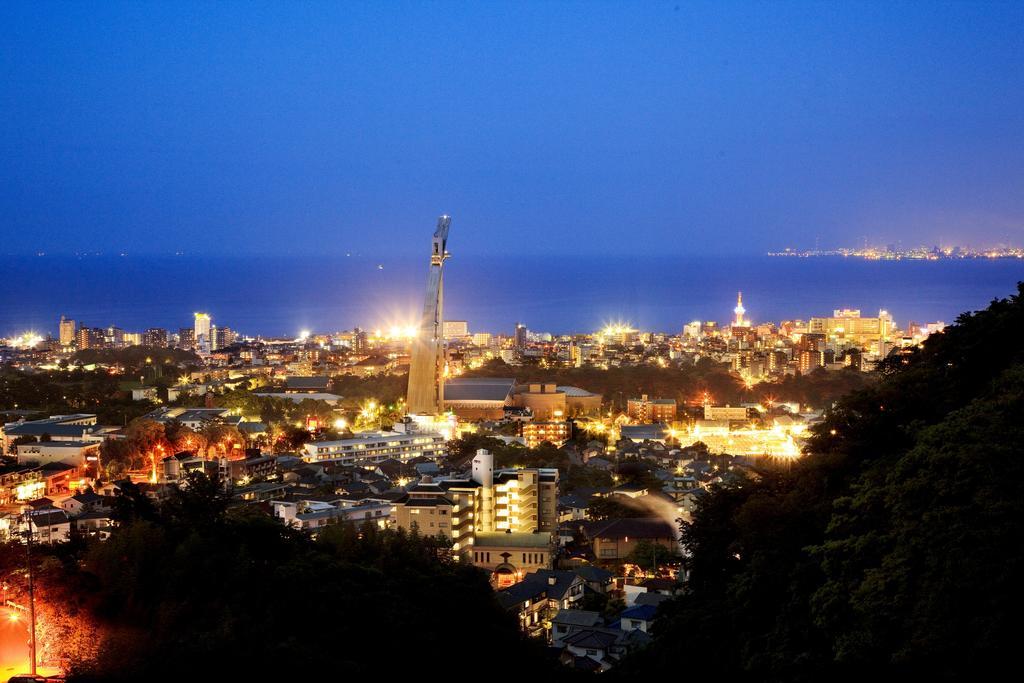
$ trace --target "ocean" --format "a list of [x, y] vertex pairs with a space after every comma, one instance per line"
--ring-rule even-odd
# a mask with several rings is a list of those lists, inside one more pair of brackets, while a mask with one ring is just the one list
[[[888, 309], [899, 323], [953, 322], [959, 313], [985, 307], [993, 298], [1009, 296], [1024, 277], [1024, 260], [869, 261], [842, 257], [786, 258], [761, 256], [653, 257], [502, 257], [457, 255], [446, 263], [445, 318], [468, 321], [470, 331], [511, 333], [515, 323], [524, 322], [533, 331], [559, 333], [595, 331], [609, 322], [625, 322], [643, 330], [677, 332], [691, 319], [729, 321], [739, 290], [748, 315], [755, 323], [827, 315], [836, 308], [860, 308], [866, 316]], [[422, 303], [427, 267], [425, 258], [395, 257], [379, 259], [351, 256], [45, 256], [0, 256], [0, 337], [29, 330], [55, 334], [61, 314], [93, 327], [118, 326], [131, 332], [159, 326], [172, 330], [191, 325], [193, 311], [208, 311], [216, 324], [247, 334], [296, 335], [302, 330], [329, 332], [358, 326], [371, 330], [415, 323]]]

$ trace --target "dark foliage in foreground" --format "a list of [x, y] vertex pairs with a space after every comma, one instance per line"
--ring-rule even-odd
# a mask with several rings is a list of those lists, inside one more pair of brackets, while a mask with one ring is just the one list
[[542, 674], [554, 665], [536, 644], [524, 641], [512, 620], [499, 609], [483, 573], [452, 560], [444, 540], [343, 524], [327, 528], [315, 542], [255, 511], [228, 512], [214, 485], [199, 475], [186, 490], [158, 510], [139, 497], [120, 508], [125, 523], [108, 541], [90, 546], [79, 570], [72, 567], [59, 583], [80, 603], [84, 600], [101, 625], [105, 637], [96, 661], [79, 663], [71, 681], [184, 680], [316, 680], [406, 676], [421, 670], [443, 670], [454, 660], [481, 670], [494, 666], [493, 653], [503, 652], [501, 667], [511, 675]]
[[653, 646], [627, 662], [618, 673], [650, 680], [684, 666], [690, 675], [713, 674], [720, 680], [849, 680], [867, 675], [908, 680], [973, 679], [1016, 663], [1016, 624], [1024, 604], [1024, 377], [1024, 285], [1016, 296], [993, 303], [987, 310], [963, 317], [920, 349], [887, 362], [881, 383], [843, 399], [816, 431], [810, 455], [791, 471], [720, 489], [705, 500], [683, 533], [692, 556], [690, 592], [665, 606]]

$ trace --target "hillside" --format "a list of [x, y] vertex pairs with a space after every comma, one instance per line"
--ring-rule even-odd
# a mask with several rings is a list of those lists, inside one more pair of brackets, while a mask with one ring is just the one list
[[949, 680], [972, 677], [1015, 661], [1014, 624], [1024, 601], [1020, 578], [1024, 564], [1024, 469], [1021, 456], [1024, 436], [1024, 288], [978, 313], [963, 316], [943, 334], [931, 337], [923, 347], [886, 363], [881, 382], [842, 399], [817, 429], [808, 454], [792, 471], [718, 490], [703, 503], [684, 532], [693, 574], [688, 593], [666, 606], [652, 647], [623, 666], [620, 674], [652, 676], [685, 668], [692, 674], [708, 673], [734, 680], [801, 680], [848, 679], [869, 673]]

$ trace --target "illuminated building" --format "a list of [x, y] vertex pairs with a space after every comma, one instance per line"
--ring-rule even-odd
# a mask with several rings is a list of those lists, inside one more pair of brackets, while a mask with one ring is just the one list
[[[470, 478], [435, 480], [428, 476], [407, 489], [407, 494], [395, 501], [395, 519], [397, 527], [409, 530], [414, 523], [423, 535], [443, 534], [453, 541], [453, 550], [469, 555], [469, 559], [491, 569], [523, 552], [544, 552], [545, 558], [528, 557], [533, 564], [550, 562], [552, 534], [557, 528], [557, 494], [558, 470], [546, 468], [494, 470], [492, 453], [482, 449], [474, 456]], [[488, 537], [490, 557], [471, 555], [476, 539], [481, 533], [504, 537], [505, 541]], [[527, 546], [521, 542], [523, 534], [534, 537]], [[501, 557], [504, 552], [509, 553], [509, 558]]]
[[721, 406], [715, 406], [706, 403], [704, 406], [704, 420], [717, 421], [721, 420], [730, 421], [737, 421], [746, 420], [748, 416], [747, 408], [743, 407]]
[[861, 318], [861, 311], [854, 309], [833, 310], [833, 317], [811, 317], [808, 326], [808, 334], [821, 334], [829, 341], [845, 341], [863, 348], [868, 348], [890, 338], [895, 328], [892, 316], [885, 310], [880, 311], [878, 316], [873, 318]]
[[395, 459], [403, 462], [420, 457], [435, 459], [444, 456], [446, 452], [444, 436], [436, 433], [369, 432], [360, 434], [352, 438], [330, 441], [311, 442], [304, 445], [303, 460], [313, 463], [320, 462], [337, 462], [342, 464], [355, 465], [369, 464], [391, 459]]
[[211, 327], [212, 323], [210, 315], [206, 313], [196, 312], [194, 315], [194, 334], [193, 338], [195, 349], [201, 353], [209, 353], [212, 349]]
[[515, 327], [514, 338], [514, 346], [517, 351], [521, 351], [527, 346], [527, 340], [528, 330], [526, 325], [522, 323], [517, 323]]
[[518, 389], [513, 396], [513, 405], [530, 409], [535, 419], [543, 421], [561, 418], [566, 414], [567, 404], [565, 391], [560, 391], [555, 383], [531, 383]]
[[630, 398], [627, 403], [627, 414], [629, 418], [641, 423], [664, 422], [671, 422], [676, 419], [677, 407], [675, 399], [649, 399], [647, 394], [643, 394], [640, 398]]
[[179, 348], [191, 350], [195, 348], [195, 333], [193, 328], [179, 328], [178, 339], [177, 344]]
[[168, 343], [168, 333], [166, 329], [160, 328], [149, 328], [142, 334], [142, 345], [154, 347], [166, 347]]
[[63, 316], [61, 316], [59, 327], [59, 340], [61, 345], [66, 347], [74, 344], [76, 340], [76, 321], [67, 319]]
[[443, 335], [444, 339], [461, 339], [469, 336], [468, 325], [467, 321], [443, 321]]
[[79, 350], [100, 348], [104, 348], [105, 344], [105, 331], [100, 328], [92, 328], [83, 326], [78, 329], [77, 333], [76, 344]]
[[443, 331], [443, 266], [449, 255], [446, 246], [450, 223], [450, 217], [446, 215], [440, 217], [432, 239], [432, 247], [424, 307], [418, 333], [413, 340], [407, 398], [407, 409], [410, 414], [438, 415], [444, 411], [444, 391], [443, 380], [444, 358]]
[[444, 407], [460, 418], [470, 420], [482, 419], [499, 420], [503, 418], [506, 405], [510, 404], [515, 380], [511, 378], [454, 378], [445, 382]]
[[17, 449], [17, 460], [19, 464], [26, 464], [33, 463], [41, 465], [52, 463], [64, 463], [74, 467], [84, 469], [88, 461], [95, 461], [99, 453], [101, 441], [63, 440], [18, 444]]
[[805, 350], [800, 353], [798, 367], [801, 373], [807, 373], [819, 368], [824, 367], [825, 363], [824, 352], [816, 350]]
[[235, 341], [237, 335], [231, 328], [226, 326], [222, 327], [213, 326], [211, 334], [211, 350], [223, 349], [232, 345]]
[[566, 420], [553, 420], [551, 421], [528, 421], [521, 423], [521, 434], [529, 448], [535, 448], [543, 442], [547, 442], [559, 447], [571, 437], [571, 423]]
[[566, 409], [566, 415], [571, 416], [591, 416], [600, 414], [602, 403], [602, 395], [575, 386], [559, 385], [556, 389], [565, 395]]

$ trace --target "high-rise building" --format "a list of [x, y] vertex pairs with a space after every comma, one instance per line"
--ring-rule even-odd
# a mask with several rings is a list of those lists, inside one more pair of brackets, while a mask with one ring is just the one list
[[537, 448], [542, 442], [547, 442], [557, 446], [564, 444], [571, 436], [571, 423], [567, 420], [557, 420], [543, 421], [531, 420], [521, 423], [521, 434], [528, 448]]
[[481, 448], [473, 458], [470, 479], [447, 479], [435, 481], [428, 477], [407, 489], [407, 494], [395, 501], [395, 519], [399, 527], [408, 530], [415, 524], [422, 535], [441, 534], [453, 539], [455, 551], [472, 549], [476, 536], [489, 533], [514, 534], [552, 533], [557, 529], [557, 499], [558, 469], [546, 468], [494, 470], [492, 453]]
[[235, 342], [237, 335], [230, 327], [220, 327], [214, 326], [212, 333], [212, 349], [216, 350], [223, 349], [230, 346]]
[[523, 350], [526, 346], [527, 342], [528, 330], [526, 325], [522, 323], [517, 323], [515, 327], [514, 343], [517, 350]]
[[443, 266], [449, 255], [446, 246], [451, 217], [444, 215], [439, 218], [432, 240], [432, 246], [424, 306], [418, 332], [413, 340], [407, 396], [407, 410], [410, 415], [440, 415], [443, 411], [443, 380], [444, 358], [443, 327]]
[[125, 333], [124, 330], [115, 326], [112, 326], [107, 328], [105, 335], [107, 344], [114, 348], [120, 348], [124, 346], [124, 337]]
[[177, 344], [179, 348], [191, 350], [195, 350], [195, 333], [194, 328], [180, 328], [179, 331]]
[[62, 346], [70, 346], [74, 344], [76, 340], [76, 321], [67, 319], [63, 316], [61, 316], [59, 327], [59, 341]]
[[808, 325], [808, 334], [820, 334], [830, 341], [846, 341], [862, 348], [867, 348], [883, 340], [889, 340], [895, 328], [892, 316], [885, 310], [880, 311], [878, 317], [870, 318], [861, 317], [861, 311], [856, 309], [842, 309], [833, 311], [833, 317], [812, 317]]
[[469, 336], [468, 325], [468, 321], [456, 321], [443, 321], [443, 335], [445, 339], [455, 339], [464, 338]]
[[200, 352], [210, 352], [213, 341], [211, 337], [211, 331], [212, 321], [211, 317], [208, 313], [196, 312], [194, 315], [194, 344], [196, 349]]
[[77, 346], [80, 350], [85, 349], [105, 348], [105, 331], [101, 328], [91, 328], [83, 325], [78, 329], [76, 337]]
[[640, 423], [670, 423], [676, 420], [677, 406], [675, 399], [650, 399], [646, 393], [639, 398], [630, 398], [627, 402], [627, 415], [633, 420]]
[[825, 356], [823, 351], [815, 350], [805, 350], [800, 353], [799, 358], [799, 369], [801, 373], [807, 373], [825, 366]]
[[144, 346], [159, 347], [166, 347], [168, 342], [168, 334], [166, 329], [160, 328], [149, 328], [142, 334], [142, 343]]

